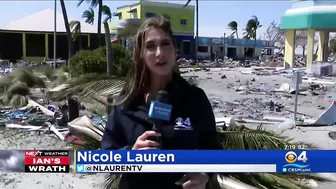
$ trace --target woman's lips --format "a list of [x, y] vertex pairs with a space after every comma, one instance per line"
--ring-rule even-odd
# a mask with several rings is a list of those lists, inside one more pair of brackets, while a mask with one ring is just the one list
[[167, 64], [167, 62], [158, 62], [160, 63], [156, 63], [156, 65], [161, 66], [163, 66]]

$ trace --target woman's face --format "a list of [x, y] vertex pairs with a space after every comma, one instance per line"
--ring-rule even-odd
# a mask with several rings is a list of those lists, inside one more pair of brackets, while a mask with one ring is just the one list
[[176, 60], [176, 52], [172, 41], [166, 33], [162, 30], [158, 28], [153, 28], [146, 32], [145, 39], [144, 51], [143, 52], [145, 64], [152, 74], [159, 76], [164, 76], [170, 74], [171, 74], [173, 68]]

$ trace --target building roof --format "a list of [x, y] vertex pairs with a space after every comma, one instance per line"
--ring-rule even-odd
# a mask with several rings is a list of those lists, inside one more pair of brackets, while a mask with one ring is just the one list
[[[117, 8], [117, 10], [120, 9], [127, 7], [133, 7], [139, 5], [149, 5], [163, 7], [172, 7], [183, 8], [183, 5], [185, 4], [172, 3], [166, 2], [162, 2], [147, 0], [141, 0], [137, 3], [132, 4], [128, 5], [125, 5]], [[193, 5], [189, 5], [184, 8], [195, 9], [195, 6]], [[187, 2], [186, 0], [185, 2]]]
[[[53, 32], [54, 30], [54, 10], [50, 9], [44, 9], [14, 21], [10, 22], [6, 24], [0, 25], [0, 30], [20, 31], [24, 31], [47, 32]], [[63, 15], [61, 12], [57, 12], [56, 18], [56, 24], [57, 32], [66, 32], [65, 26], [64, 23]], [[86, 23], [83, 21], [79, 20], [81, 23], [81, 32], [84, 33], [97, 33], [97, 27]], [[77, 20], [77, 19], [70, 18], [68, 17], [69, 23], [73, 20]], [[104, 30], [102, 30], [102, 33], [104, 33]]]
[[333, 31], [335, 31], [336, 27], [336, 22], [335, 18], [336, 14], [336, 5], [329, 6], [325, 5], [321, 5], [319, 6], [312, 6], [300, 8], [293, 8], [286, 11], [285, 15], [281, 17], [281, 29], [303, 29], [310, 28], [325, 29], [329, 29]]

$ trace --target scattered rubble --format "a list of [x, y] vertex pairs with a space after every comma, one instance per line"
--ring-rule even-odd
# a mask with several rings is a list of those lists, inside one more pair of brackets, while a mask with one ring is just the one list
[[[217, 62], [203, 61], [197, 68], [192, 61], [180, 59], [181, 73], [189, 82], [204, 89], [213, 107], [218, 127], [228, 127], [236, 123], [245, 125], [252, 128], [261, 125], [265, 125], [267, 129], [276, 131], [285, 135], [294, 136], [295, 139], [304, 141], [315, 137], [319, 140], [328, 141], [326, 146], [336, 147], [336, 144], [326, 139], [336, 140], [336, 135], [330, 126], [335, 125], [335, 109], [336, 91], [334, 87], [336, 79], [331, 76], [316, 76], [305, 73], [303, 69], [294, 69], [304, 72], [303, 83], [299, 89], [299, 95], [298, 119], [294, 121], [293, 117], [295, 88], [291, 81], [293, 74], [293, 70], [286, 70], [274, 67], [261, 67], [265, 64], [261, 61], [240, 62], [227, 59], [222, 60], [218, 59]], [[21, 135], [25, 144], [30, 142], [26, 140], [38, 140], [34, 147], [36, 149], [40, 147], [42, 143], [62, 143], [61, 148], [74, 148], [69, 144], [78, 145], [87, 145], [87, 136], [99, 142], [102, 137], [107, 118], [102, 116], [87, 114], [86, 105], [78, 104], [79, 114], [75, 119], [70, 119], [68, 104], [64, 102], [58, 103], [53, 102], [49, 103], [30, 99], [27, 106], [20, 109], [0, 108], [0, 131], [5, 141]], [[308, 128], [316, 130], [316, 126], [325, 129], [324, 136], [318, 139], [319, 135], [309, 133]], [[13, 148], [24, 149], [21, 142], [14, 143]], [[10, 184], [12, 177], [4, 177], [4, 181]], [[52, 140], [46, 140], [45, 136], [53, 136]], [[5, 74], [11, 74], [8, 70]], [[329, 126], [326, 130], [323, 126]]]

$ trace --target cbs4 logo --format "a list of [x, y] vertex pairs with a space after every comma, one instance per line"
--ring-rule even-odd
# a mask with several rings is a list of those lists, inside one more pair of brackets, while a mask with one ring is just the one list
[[294, 151], [289, 151], [291, 152], [287, 152], [285, 156], [285, 158], [286, 162], [290, 164], [294, 163], [298, 161], [305, 163], [308, 161], [307, 154], [307, 152], [306, 151], [302, 151], [298, 156]]

